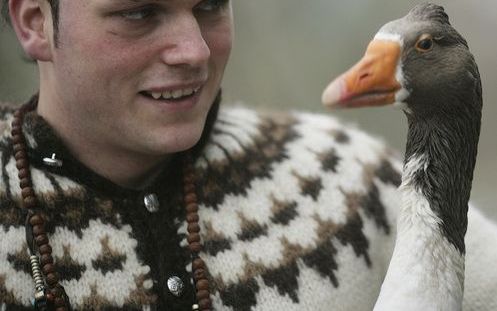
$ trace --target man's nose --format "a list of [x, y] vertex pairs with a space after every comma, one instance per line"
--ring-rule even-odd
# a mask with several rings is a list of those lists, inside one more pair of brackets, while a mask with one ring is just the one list
[[193, 67], [197, 67], [205, 65], [210, 57], [211, 53], [208, 44], [205, 40], [200, 26], [194, 15], [184, 16], [177, 18], [172, 29], [166, 30], [166, 34], [169, 38], [167, 48], [165, 48], [162, 54], [162, 58], [165, 63], [169, 65], [189, 65]]

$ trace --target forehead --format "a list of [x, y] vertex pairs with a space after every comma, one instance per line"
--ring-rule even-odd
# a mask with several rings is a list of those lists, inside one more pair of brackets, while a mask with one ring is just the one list
[[[191, 11], [203, 2], [212, 1], [214, 0], [59, 0], [61, 3], [61, 15], [69, 15], [72, 17], [76, 18], [87, 13], [94, 13], [105, 14], [105, 12], [139, 8], [153, 5], [168, 10], [169, 12], [182, 11], [186, 10]], [[231, 2], [228, 3], [231, 7]]]
[[63, 12], [64, 8], [74, 9], [72, 10], [90, 9], [111, 8], [115, 9], [124, 8], [129, 8], [144, 5], [160, 5], [165, 7], [178, 8], [182, 7], [191, 9], [201, 2], [206, 0], [59, 0], [61, 4], [62, 10]]
[[[110, 4], [118, 6], [120, 5], [124, 6], [132, 4], [157, 4], [178, 5], [182, 5], [186, 6], [191, 5], [195, 5], [204, 0], [86, 0], [84, 1], [91, 2], [98, 4]], [[73, 0], [67, 0], [70, 1], [75, 1]]]

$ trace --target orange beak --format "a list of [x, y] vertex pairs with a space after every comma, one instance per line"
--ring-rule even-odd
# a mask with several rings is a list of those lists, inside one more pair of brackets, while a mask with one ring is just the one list
[[379, 40], [372, 40], [369, 45], [363, 58], [355, 65], [345, 73], [338, 77], [327, 87], [323, 93], [322, 100], [324, 106], [331, 108], [340, 108], [378, 106], [395, 103], [395, 93], [401, 89], [401, 85], [395, 78], [397, 67], [401, 52], [401, 48], [399, 44], [393, 41]]

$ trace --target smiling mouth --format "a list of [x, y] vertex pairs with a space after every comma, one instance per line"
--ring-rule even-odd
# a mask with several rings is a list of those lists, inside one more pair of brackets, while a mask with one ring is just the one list
[[138, 93], [142, 95], [153, 100], [162, 101], [167, 101], [171, 102], [180, 101], [187, 99], [194, 96], [200, 89], [200, 86], [195, 88], [187, 88], [179, 90], [171, 91], [156, 92], [150, 91], [142, 91]]

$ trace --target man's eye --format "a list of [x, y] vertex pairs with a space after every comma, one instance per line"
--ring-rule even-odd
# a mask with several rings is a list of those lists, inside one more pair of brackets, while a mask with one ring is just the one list
[[140, 8], [142, 9], [131, 10], [119, 13], [120, 16], [130, 21], [139, 21], [144, 20], [153, 16], [155, 12], [153, 8]]
[[205, 0], [201, 2], [196, 6], [196, 9], [203, 11], [216, 11], [222, 9], [228, 4], [229, 0]]

